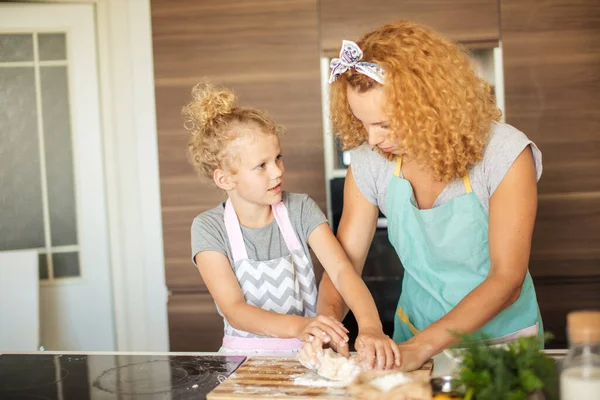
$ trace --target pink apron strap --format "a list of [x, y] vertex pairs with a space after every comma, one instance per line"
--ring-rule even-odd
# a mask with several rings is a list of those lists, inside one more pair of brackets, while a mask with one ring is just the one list
[[223, 350], [246, 351], [271, 351], [275, 352], [284, 351], [297, 351], [302, 347], [303, 342], [294, 338], [285, 339], [277, 338], [248, 338], [225, 335], [223, 339]]
[[[232, 250], [232, 255], [235, 263], [240, 260], [248, 259], [247, 251], [245, 246], [241, 229], [238, 219], [230, 199], [228, 199], [225, 206], [224, 216], [225, 226]], [[277, 223], [288, 249], [291, 253], [295, 250], [302, 249], [301, 245], [295, 233], [291, 223], [287, 209], [282, 201], [272, 206], [272, 210]]]
[[291, 223], [287, 209], [283, 202], [280, 202], [272, 206], [273, 213], [283, 237], [286, 244], [291, 254], [294, 251], [302, 248], [300, 243], [295, 233]]
[[232, 255], [235, 262], [242, 260], [248, 259], [247, 251], [245, 246], [241, 229], [237, 216], [229, 198], [228, 199], [225, 206], [224, 217], [225, 226], [232, 250]]

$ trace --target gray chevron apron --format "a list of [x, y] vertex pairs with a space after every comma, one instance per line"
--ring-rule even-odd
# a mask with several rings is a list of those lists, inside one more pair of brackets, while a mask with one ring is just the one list
[[[313, 268], [294, 231], [285, 205], [281, 202], [272, 206], [274, 216], [290, 254], [286, 256], [266, 261], [258, 261], [249, 258], [244, 242], [240, 225], [230, 199], [226, 203], [224, 214], [225, 225], [232, 252], [234, 262], [233, 269], [245, 298], [246, 303], [272, 312], [310, 317], [316, 316], [317, 287]], [[296, 338], [273, 338], [261, 336], [233, 328], [220, 310], [218, 311], [224, 318], [224, 332], [223, 345], [220, 351], [263, 351], [270, 352], [299, 350], [303, 343]]]

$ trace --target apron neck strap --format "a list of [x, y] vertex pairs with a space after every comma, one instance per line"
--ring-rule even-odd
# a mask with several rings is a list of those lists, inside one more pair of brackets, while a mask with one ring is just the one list
[[463, 178], [463, 183], [467, 194], [472, 192], [472, 188], [469, 176], [469, 175], [468, 171], [467, 173]]
[[[394, 176], [399, 178], [401, 177], [401, 173], [402, 163], [403, 158], [401, 155], [396, 158], [395, 170], [394, 171]], [[467, 174], [462, 178], [464, 187], [467, 194], [472, 192], [472, 186], [470, 180], [469, 174], [467, 171]]]
[[[228, 198], [225, 206], [224, 219], [226, 230], [232, 251], [232, 255], [234, 262], [247, 259], [249, 258], [247, 252], [238, 218], [230, 198]], [[294, 251], [302, 248], [291, 223], [287, 209], [283, 201], [271, 206], [274, 217], [284, 239], [286, 245], [290, 253]]]
[[301, 245], [295, 233], [289, 217], [288, 211], [286, 207], [282, 201], [272, 206], [273, 213], [280, 230], [282, 234], [287, 247], [290, 252], [296, 250], [301, 249]]
[[396, 163], [394, 172], [394, 176], [399, 178], [401, 177], [401, 173], [402, 163], [403, 158], [401, 155], [396, 158]]
[[238, 219], [230, 198], [229, 197], [225, 205], [224, 220], [227, 234], [232, 250], [232, 256], [235, 262], [239, 260], [248, 259], [247, 251], [245, 246], [241, 229]]

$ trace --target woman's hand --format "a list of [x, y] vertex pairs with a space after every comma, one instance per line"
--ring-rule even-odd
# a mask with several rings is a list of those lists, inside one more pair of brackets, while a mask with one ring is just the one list
[[422, 366], [435, 354], [434, 346], [411, 339], [403, 343], [396, 345], [400, 353], [400, 362], [398, 368], [403, 371], [412, 371], [418, 369]]
[[337, 347], [346, 345], [349, 339], [348, 334], [347, 336], [348, 331], [341, 322], [331, 317], [321, 315], [314, 317], [307, 317], [303, 318], [297, 329], [296, 337], [300, 340], [306, 342], [317, 342], [320, 347], [322, 343], [333, 344]]
[[401, 354], [399, 349], [392, 339], [385, 335], [381, 329], [372, 328], [372, 329], [361, 329], [356, 340], [355, 346], [360, 356], [362, 361], [367, 368], [384, 369], [389, 369], [399, 367], [401, 362]]

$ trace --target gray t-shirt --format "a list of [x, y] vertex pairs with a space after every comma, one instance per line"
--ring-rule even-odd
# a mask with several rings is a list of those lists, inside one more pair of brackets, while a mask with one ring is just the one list
[[[197, 216], [192, 223], [191, 234], [192, 259], [195, 265], [195, 256], [201, 251], [217, 251], [227, 256], [231, 265], [234, 265], [230, 243], [227, 234], [224, 221], [224, 210], [225, 202]], [[287, 208], [292, 226], [309, 260], [310, 256], [308, 248], [308, 237], [316, 227], [327, 222], [327, 218], [315, 202], [308, 195], [290, 193], [283, 191], [282, 200]], [[241, 226], [242, 233], [249, 258], [260, 261], [265, 261], [286, 256], [290, 254], [276, 221], [274, 220], [264, 227], [253, 229]]]
[[[510, 125], [502, 123], [494, 123], [491, 130], [489, 140], [484, 152], [483, 159], [469, 168], [469, 176], [472, 188], [486, 212], [489, 212], [489, 200], [515, 160], [529, 144], [532, 152], [536, 170], [536, 179], [540, 179], [542, 172], [542, 156], [540, 151], [534, 143], [527, 138], [525, 134]], [[378, 207], [385, 216], [386, 213], [386, 198], [388, 185], [393, 175], [395, 167], [395, 161], [389, 161], [365, 143], [350, 152], [352, 172], [358, 188], [367, 200]], [[466, 193], [462, 179], [456, 179], [448, 184], [443, 190], [433, 204], [434, 208]]]

